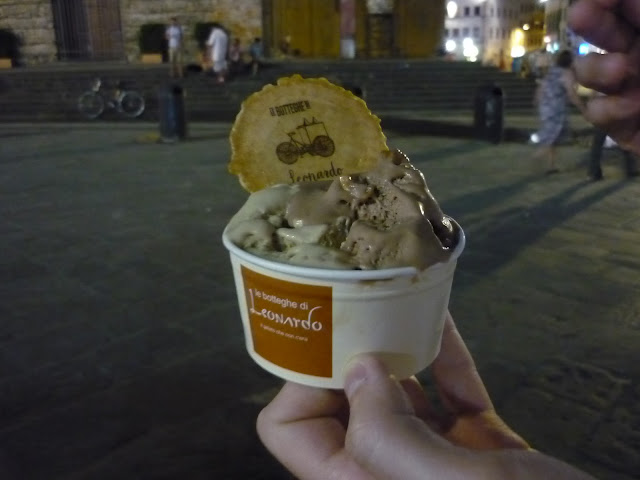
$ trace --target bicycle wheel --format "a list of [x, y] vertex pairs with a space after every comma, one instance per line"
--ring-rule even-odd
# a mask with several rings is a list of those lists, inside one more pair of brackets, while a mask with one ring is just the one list
[[279, 144], [276, 148], [276, 155], [280, 161], [286, 164], [293, 164], [298, 160], [299, 150], [295, 145], [290, 142], [284, 142]]
[[132, 91], [126, 91], [122, 93], [120, 101], [120, 108], [123, 114], [129, 117], [133, 118], [137, 117], [142, 114], [145, 108], [145, 103], [144, 99], [138, 92]]
[[88, 91], [82, 94], [81, 94], [78, 100], [78, 108], [79, 112], [89, 119], [95, 119], [103, 113], [105, 107], [105, 103], [103, 97], [94, 91]]
[[313, 153], [319, 155], [323, 157], [327, 157], [332, 155], [335, 151], [335, 145], [333, 141], [329, 136], [324, 135], [320, 135], [315, 137], [312, 144]]

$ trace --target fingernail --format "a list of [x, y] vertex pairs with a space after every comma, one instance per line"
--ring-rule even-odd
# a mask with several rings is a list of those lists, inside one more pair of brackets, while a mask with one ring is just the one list
[[344, 387], [345, 392], [348, 398], [352, 397], [360, 386], [366, 382], [367, 378], [367, 374], [366, 367], [361, 363], [356, 360], [351, 360], [345, 368]]

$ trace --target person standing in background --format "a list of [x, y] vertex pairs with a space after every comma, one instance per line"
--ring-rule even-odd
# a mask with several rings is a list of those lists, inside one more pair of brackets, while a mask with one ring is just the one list
[[231, 77], [233, 77], [241, 73], [242, 73], [244, 66], [242, 58], [243, 52], [241, 45], [240, 39], [234, 38], [229, 49], [228, 55], [229, 59], [229, 72]]
[[256, 76], [259, 68], [263, 60], [263, 47], [261, 39], [262, 38], [256, 37], [252, 43], [249, 48], [249, 53], [251, 60], [251, 66], [252, 76]]
[[183, 76], [182, 55], [182, 47], [184, 32], [176, 17], [172, 17], [170, 25], [166, 28], [165, 37], [168, 43], [168, 47], [170, 70], [170, 77], [177, 77], [181, 78]]
[[224, 29], [219, 24], [215, 23], [212, 28], [210, 35], [206, 43], [208, 47], [211, 60], [212, 60], [212, 67], [213, 71], [216, 76], [217, 83], [224, 83], [228, 68], [227, 64], [228, 42], [228, 36]]
[[[604, 178], [601, 165], [601, 161], [604, 147], [607, 137], [607, 133], [600, 128], [596, 128], [593, 135], [589, 156], [588, 178], [592, 181], [598, 181]], [[627, 178], [639, 177], [640, 173], [635, 156], [629, 151], [619, 147], [624, 160], [623, 167], [624, 172]]]

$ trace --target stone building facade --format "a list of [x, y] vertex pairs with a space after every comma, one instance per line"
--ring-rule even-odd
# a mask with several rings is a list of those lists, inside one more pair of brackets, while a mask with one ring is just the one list
[[136, 61], [139, 57], [137, 38], [140, 27], [145, 23], [168, 23], [171, 16], [177, 16], [185, 31], [185, 52], [187, 58], [196, 59], [199, 52], [193, 34], [196, 23], [214, 21], [221, 23], [234, 36], [241, 39], [243, 44], [248, 44], [255, 36], [262, 36], [262, 0], [120, 0], [120, 5], [122, 20], [122, 32], [127, 60], [131, 62]]
[[[351, 40], [357, 45], [356, 56], [363, 57], [390, 56], [416, 57], [433, 55], [441, 39], [444, 20], [444, 0], [286, 0], [0, 0], [0, 29], [10, 29], [20, 38], [22, 63], [29, 65], [52, 62], [82, 60], [139, 62], [141, 57], [138, 44], [138, 36], [142, 25], [149, 23], [168, 23], [171, 16], [176, 16], [185, 29], [185, 54], [187, 61], [199, 61], [199, 53], [194, 34], [195, 23], [217, 21], [246, 46], [254, 37], [263, 37], [267, 51], [273, 53], [284, 38], [292, 38], [292, 46], [301, 56], [311, 58], [340, 58], [345, 25], [349, 25]], [[347, 10], [356, 18], [346, 23], [341, 17]]]
[[51, 0], [0, 0], [0, 28], [12, 30], [21, 40], [21, 52], [24, 59], [27, 63], [37, 63], [50, 62], [56, 58], [55, 34], [51, 4]]
[[[536, 0], [458, 0], [449, 2], [452, 6], [445, 21], [445, 41], [450, 47], [449, 54], [459, 59], [474, 57], [486, 64], [503, 65], [504, 68], [510, 68], [511, 64], [513, 47], [522, 46], [529, 50], [542, 48], [542, 16], [544, 5]], [[465, 46], [465, 42], [476, 50], [469, 53], [470, 48]], [[528, 26], [526, 31], [521, 29], [526, 23]]]

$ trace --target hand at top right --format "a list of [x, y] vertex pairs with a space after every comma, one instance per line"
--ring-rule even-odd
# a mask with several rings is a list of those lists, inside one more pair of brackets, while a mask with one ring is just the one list
[[603, 54], [593, 53], [575, 60], [575, 69], [578, 82], [584, 86], [605, 94], [589, 100], [584, 116], [595, 125], [604, 130], [624, 148], [640, 154], [640, 2], [636, 0], [578, 0], [570, 7], [568, 19], [570, 28], [591, 43], [607, 52]]

